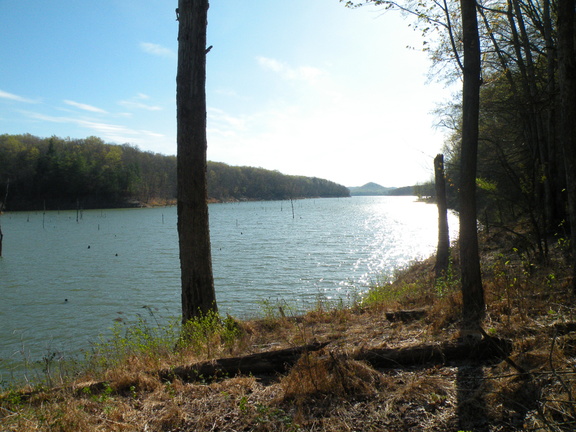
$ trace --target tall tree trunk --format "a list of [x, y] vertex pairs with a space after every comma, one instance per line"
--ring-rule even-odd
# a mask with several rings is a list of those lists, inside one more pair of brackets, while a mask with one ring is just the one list
[[479, 98], [481, 78], [480, 48], [477, 17], [475, 0], [460, 0], [461, 8], [464, 62], [463, 75], [463, 94], [462, 105], [463, 117], [462, 126], [460, 188], [459, 196], [460, 206], [460, 232], [459, 236], [463, 303], [463, 330], [474, 330], [478, 328], [483, 317], [485, 306], [479, 259], [477, 227], [476, 184], [477, 159], [479, 126]]
[[576, 34], [575, 14], [576, 0], [558, 0], [558, 21], [557, 25], [558, 53], [558, 81], [559, 95], [560, 127], [559, 138], [564, 154], [567, 188], [569, 217], [571, 232], [573, 274], [572, 289], [576, 295], [576, 50], [574, 41]]
[[557, 136], [557, 128], [558, 124], [557, 107], [554, 99], [557, 92], [557, 54], [554, 31], [552, 20], [551, 11], [552, 7], [551, 0], [543, 0], [543, 31], [546, 48], [546, 64], [547, 72], [546, 91], [550, 98], [551, 103], [548, 105], [546, 116], [547, 142], [548, 146], [547, 153], [549, 156], [549, 166], [546, 174], [549, 178], [551, 193], [551, 200], [548, 232], [553, 228], [557, 228], [560, 223], [566, 218], [565, 207], [562, 197], [562, 191], [565, 180], [559, 178], [563, 172], [560, 161], [564, 158], [559, 157], [558, 153]]
[[207, 197], [207, 176], [206, 99], [205, 85], [206, 79], [206, 43], [208, 0], [179, 0], [177, 13], [179, 21], [178, 47], [177, 96], [177, 171], [178, 187], [177, 202], [182, 291], [182, 322], [217, 309], [212, 268]]
[[442, 154], [438, 154], [434, 159], [435, 181], [435, 187], [438, 212], [438, 242], [436, 256], [435, 270], [436, 280], [446, 276], [449, 265], [449, 249], [450, 245], [449, 232], [447, 213], [447, 205], [444, 166], [444, 158]]

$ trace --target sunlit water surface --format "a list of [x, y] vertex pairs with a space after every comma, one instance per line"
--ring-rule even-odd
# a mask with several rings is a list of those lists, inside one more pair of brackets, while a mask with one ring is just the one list
[[[0, 381], [24, 359], [36, 361], [49, 353], [76, 353], [88, 347], [100, 335], [107, 334], [114, 323], [121, 320], [127, 322], [151, 309], [160, 320], [178, 316], [180, 309], [179, 265], [175, 207], [163, 208], [83, 211], [79, 216], [75, 211], [22, 212], [4, 214], [0, 220], [4, 237], [3, 257], [0, 261]], [[312, 307], [320, 300], [351, 301], [357, 298], [371, 282], [390, 278], [395, 270], [434, 253], [437, 241], [437, 210], [435, 206], [418, 202], [412, 197], [354, 197], [334, 199], [213, 204], [209, 206], [215, 283], [219, 311], [239, 317], [255, 316], [262, 312], [262, 302], [286, 301], [295, 311]], [[453, 238], [457, 225], [457, 218], [451, 214], [450, 223]]]

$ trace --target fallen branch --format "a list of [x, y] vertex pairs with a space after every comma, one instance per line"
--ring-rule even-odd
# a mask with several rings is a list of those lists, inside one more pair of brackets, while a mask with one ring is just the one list
[[426, 315], [427, 311], [424, 309], [416, 309], [412, 310], [403, 310], [391, 312], [386, 312], [385, 315], [387, 320], [393, 322], [398, 322], [396, 321], [404, 322], [408, 322], [417, 320], [422, 318]]
[[159, 372], [160, 378], [164, 381], [171, 381], [176, 378], [180, 378], [184, 381], [210, 380], [221, 378], [231, 377], [237, 375], [272, 375], [285, 372], [300, 358], [303, 353], [319, 350], [328, 345], [328, 341], [323, 343], [314, 343], [302, 346], [280, 350], [258, 353], [240, 357], [224, 358], [207, 361], [187, 366], [181, 366], [167, 370], [163, 370]]
[[366, 361], [374, 367], [385, 368], [391, 368], [430, 364], [444, 364], [449, 362], [469, 360], [486, 361], [504, 358], [510, 354], [512, 345], [510, 341], [489, 337], [474, 343], [465, 343], [458, 341], [453, 341], [437, 344], [419, 345], [406, 348], [379, 348], [361, 351], [352, 357], [356, 360]]
[[[480, 361], [488, 361], [505, 358], [511, 351], [511, 342], [501, 339], [489, 337], [472, 344], [454, 341], [438, 344], [420, 345], [412, 347], [391, 349], [379, 348], [365, 350], [352, 354], [349, 358], [367, 362], [374, 367], [385, 368], [409, 367], [417, 365], [436, 364], [444, 364], [449, 362], [469, 360]], [[182, 366], [167, 370], [160, 371], [159, 375], [162, 380], [169, 381], [179, 378], [186, 382], [226, 378], [238, 375], [268, 376], [286, 372], [300, 357], [305, 352], [318, 351], [329, 344], [326, 342], [286, 349], [253, 354], [240, 357], [216, 359], [187, 366]]]

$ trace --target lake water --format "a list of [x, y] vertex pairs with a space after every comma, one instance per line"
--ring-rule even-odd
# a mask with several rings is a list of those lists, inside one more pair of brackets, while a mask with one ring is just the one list
[[[160, 317], [174, 317], [180, 314], [180, 280], [175, 207], [161, 208], [82, 211], [79, 215], [74, 211], [21, 212], [9, 213], [0, 216], [4, 238], [3, 256], [0, 260], [0, 378], [25, 358], [36, 361], [48, 352], [74, 353], [87, 348], [99, 335], [104, 334], [119, 320], [129, 321], [150, 308]], [[365, 291], [371, 282], [390, 278], [395, 270], [434, 253], [437, 240], [437, 206], [416, 202], [414, 197], [353, 197], [332, 199], [214, 204], [209, 206], [215, 283], [219, 312], [243, 318], [258, 315], [262, 310], [262, 301], [285, 301], [298, 311], [313, 307], [319, 299], [349, 302]], [[452, 238], [457, 230], [457, 217], [450, 215]]]

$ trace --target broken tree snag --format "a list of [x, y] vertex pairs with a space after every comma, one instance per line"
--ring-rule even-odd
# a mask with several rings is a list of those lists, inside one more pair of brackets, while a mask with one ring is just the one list
[[439, 344], [422, 345], [406, 348], [389, 349], [385, 348], [373, 349], [362, 351], [353, 356], [355, 360], [366, 361], [374, 367], [387, 368], [392, 368], [413, 366], [429, 364], [444, 364], [449, 362], [466, 360], [485, 361], [502, 359], [510, 354], [512, 346], [511, 341], [495, 338], [486, 338], [473, 344], [452, 341]]
[[240, 357], [216, 359], [212, 361], [207, 361], [187, 366], [182, 366], [167, 370], [160, 371], [159, 376], [164, 381], [171, 381], [176, 378], [189, 382], [200, 380], [212, 380], [220, 378], [226, 378], [238, 375], [272, 375], [285, 372], [306, 352], [310, 352], [319, 350], [328, 345], [328, 341], [323, 343], [314, 343], [302, 346], [280, 350], [258, 353]]
[[435, 179], [435, 185], [436, 199], [438, 211], [438, 241], [436, 257], [435, 270], [436, 279], [446, 277], [449, 269], [450, 243], [449, 234], [446, 189], [445, 183], [444, 158], [442, 154], [438, 154], [434, 159]]
[[413, 310], [403, 310], [399, 311], [387, 312], [385, 314], [387, 320], [393, 322], [408, 322], [417, 320], [423, 318], [426, 314], [426, 309], [415, 309]]

